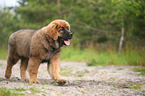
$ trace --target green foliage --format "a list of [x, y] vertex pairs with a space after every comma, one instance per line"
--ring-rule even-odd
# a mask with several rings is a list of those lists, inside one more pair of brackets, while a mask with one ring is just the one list
[[[17, 2], [19, 2], [20, 6], [12, 8], [7, 8], [4, 12], [0, 12], [0, 21], [4, 23], [0, 23], [1, 35], [1, 43], [0, 41], [1, 46], [6, 46], [7, 44], [8, 39], [9, 35], [19, 29], [26, 28], [28, 28], [37, 29], [47, 25], [47, 24], [56, 19], [64, 19], [68, 21], [71, 25], [71, 30], [76, 33], [75, 34], [75, 39], [79, 43], [73, 42], [73, 43], [78, 46], [82, 48], [87, 46], [89, 45], [93, 45], [95, 46], [97, 42], [101, 43], [110, 44], [107, 42], [111, 42], [117, 45], [120, 37], [120, 33], [122, 25], [122, 22], [124, 22], [125, 31], [125, 35], [130, 41], [135, 40], [135, 36], [139, 40], [143, 39], [144, 41], [145, 32], [144, 34], [145, 18], [144, 19], [145, 10], [144, 5], [145, 1], [143, 0], [103, 0], [105, 1], [97, 0], [68, 0], [70, 1], [64, 0], [60, 0], [60, 7], [56, 5], [58, 4], [56, 0], [55, 1], [51, 0], [52, 1], [46, 0], [21, 0]], [[10, 10], [14, 10], [15, 14], [10, 13], [9, 9]]]
[[37, 88], [35, 87], [37, 86], [34, 86], [29, 89], [32, 93], [33, 94], [42, 92]]
[[16, 88], [12, 90], [19, 91], [26, 91], [26, 89], [22, 88]]
[[4, 87], [3, 87], [1, 88], [0, 89], [0, 96], [23, 96], [25, 94], [19, 93], [15, 93], [10, 91], [12, 90]]
[[18, 24], [14, 22], [17, 22], [17, 17], [16, 19], [15, 15], [12, 14], [7, 11], [1, 12], [0, 10], [0, 22], [3, 22], [1, 23], [0, 24], [0, 30], [1, 28], [0, 33], [0, 47], [6, 47], [6, 46], [8, 43], [8, 39], [11, 33], [17, 30], [18, 28]]
[[132, 70], [135, 72], [140, 72], [140, 75], [145, 75], [145, 68], [133, 68]]
[[[90, 66], [96, 66], [100, 65], [104, 66], [109, 65], [142, 65], [142, 61], [145, 60], [145, 54], [144, 56], [145, 52], [143, 51], [138, 51], [134, 49], [135, 50], [131, 49], [126, 49], [130, 51], [123, 51], [121, 55], [119, 56], [117, 52], [111, 51], [110, 50], [106, 51], [101, 51], [99, 52], [94, 49], [90, 48], [91, 49], [81, 49], [70, 46], [65, 46], [62, 50], [60, 58], [61, 61], [75, 61], [84, 62], [88, 62], [87, 65]], [[5, 49], [0, 49], [0, 59], [6, 60], [8, 54], [6, 53], [9, 52]]]
[[66, 46], [65, 49], [64, 47], [61, 53], [61, 56], [60, 57], [63, 62], [63, 60], [68, 61], [79, 61], [79, 62], [81, 61], [88, 62], [87, 65], [90, 66], [94, 66], [103, 65], [101, 66], [110, 65], [142, 65], [142, 61], [145, 57], [144, 55], [145, 53], [144, 51], [138, 52], [136, 50], [124, 51], [123, 51], [121, 55], [118, 55], [118, 53], [113, 51], [107, 50], [109, 51], [101, 51], [99, 52], [94, 50], [96, 49], [83, 49], [83, 50], [76, 48], [74, 48], [70, 46]]
[[[144, 5], [145, 1], [143, 0], [111, 0], [114, 5], [115, 3], [114, 9], [115, 13], [111, 15], [115, 16], [113, 17], [117, 17], [116, 19], [124, 20], [122, 21], [126, 24], [124, 25], [126, 29], [125, 30], [125, 31], [129, 31], [128, 34], [128, 35], [132, 36], [129, 38], [135, 37], [144, 38], [145, 34], [144, 32], [145, 28], [145, 27], [142, 26], [145, 26], [145, 19], [144, 15], [145, 13], [145, 9]], [[120, 22], [122, 22], [121, 20]]]
[[[120, 65], [124, 64], [129, 65], [141, 65], [141, 61], [145, 59], [143, 48], [144, 50], [145, 31], [144, 33], [145, 27], [145, 5], [144, 7], [145, 1], [143, 0], [60, 0], [60, 6], [59, 8], [57, 0], [21, 0], [17, 2], [19, 2], [20, 6], [8, 8], [5, 8], [4, 11], [0, 11], [0, 22], [2, 22], [0, 25], [0, 47], [7, 48], [8, 43], [8, 39], [11, 34], [19, 29], [27, 28], [38, 29], [49, 24], [52, 21], [56, 19], [64, 19], [69, 22], [71, 26], [71, 30], [74, 34], [72, 42], [73, 47], [68, 47], [63, 49], [61, 56], [61, 60], [72, 61], [82, 61], [89, 62], [88, 64], [89, 66], [104, 65], [112, 64], [116, 65]], [[121, 29], [123, 26], [125, 30], [123, 46], [123, 51], [119, 57], [116, 51], [118, 49], [118, 45], [120, 38]], [[0, 49], [1, 54], [0, 55], [0, 59], [6, 59], [7, 55], [7, 51], [3, 49]], [[133, 47], [136, 46], [133, 50], [129, 47]], [[16, 13], [12, 13], [13, 10]], [[128, 47], [130, 48], [125, 48]]]
[[61, 54], [60, 58], [61, 60], [70, 61], [84, 61], [93, 60], [91, 59], [96, 57], [96, 51], [95, 53], [93, 49], [86, 49], [80, 50], [82, 49], [71, 47], [72, 46], [67, 46], [63, 48]]
[[143, 85], [144, 84], [137, 84], [132, 87], [134, 89], [141, 89]]
[[0, 88], [0, 92], [1, 96], [11, 96], [12, 93], [10, 92], [11, 91], [5, 88]]
[[123, 70], [123, 68], [119, 68], [116, 70]]
[[0, 60], [6, 60], [7, 59], [8, 51], [7, 49], [0, 48]]
[[102, 66], [106, 66], [105, 62], [103, 61], [105, 60], [100, 61], [102, 60], [98, 60], [92, 59], [92, 61], [87, 63], [88, 66], [96, 66], [101, 65]]

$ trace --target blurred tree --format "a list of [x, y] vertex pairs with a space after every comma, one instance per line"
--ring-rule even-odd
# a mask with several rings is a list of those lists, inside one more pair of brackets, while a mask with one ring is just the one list
[[[142, 26], [143, 25], [145, 26], [145, 24], [142, 23], [145, 23], [145, 17], [143, 21], [142, 17], [145, 13], [145, 5], [144, 7], [145, 1], [143, 0], [120, 0], [122, 1], [118, 0], [112, 0], [112, 3], [116, 5], [115, 7], [114, 5], [114, 9], [115, 13], [113, 15], [118, 19], [120, 23], [119, 23], [121, 27], [121, 33], [122, 35], [120, 40], [119, 49], [119, 54], [120, 54], [122, 43], [124, 36], [123, 38], [124, 34], [124, 30], [126, 34], [127, 31], [127, 34], [125, 35], [128, 35], [127, 38], [132, 41], [133, 40], [137, 40], [135, 39], [134, 39], [137, 35], [133, 34], [136, 33], [142, 35], [144, 38], [145, 34], [144, 32], [145, 28], [145, 27]], [[138, 35], [139, 37], [141, 40], [141, 36]], [[136, 20], [140, 20], [138, 21]], [[141, 20], [141, 23], [140, 21]]]
[[54, 19], [55, 18], [59, 17], [57, 11], [58, 10], [57, 7], [57, 1], [53, 0], [52, 1], [48, 0], [20, 0], [19, 2], [20, 6], [19, 7], [15, 7], [15, 11], [18, 17], [19, 15], [20, 17], [20, 19], [22, 23], [21, 27], [26, 28], [39, 28], [43, 26]]
[[17, 23], [18, 20], [17, 19], [14, 14], [10, 14], [8, 10], [5, 9], [2, 13], [0, 10], [0, 23], [1, 21], [0, 26], [0, 30], [1, 28], [0, 33], [0, 46], [3, 47], [7, 47], [8, 41], [8, 39], [11, 33], [17, 30], [19, 27]]
[[[145, 31], [144, 33], [145, 27], [145, 15], [144, 17], [145, 11], [145, 5], [144, 7], [145, 1], [143, 0], [20, 0], [19, 2], [20, 6], [12, 8], [15, 10], [15, 14], [1, 12], [0, 17], [2, 18], [0, 22], [5, 22], [5, 23], [1, 25], [2, 31], [0, 32], [3, 32], [1, 36], [4, 37], [4, 34], [7, 35], [12, 32], [15, 32], [15, 30], [25, 28], [40, 28], [47, 25], [47, 24], [56, 19], [64, 19], [68, 21], [71, 25], [71, 29], [75, 34], [74, 38], [73, 39], [73, 45], [76, 46], [80, 46], [81, 48], [89, 46], [101, 46], [100, 48], [101, 50], [104, 45], [108, 45], [106, 47], [107, 49], [109, 44], [113, 46], [117, 49], [119, 43], [121, 31], [121, 28], [124, 28], [125, 35], [124, 33], [126, 43], [127, 42], [132, 42], [133, 40], [136, 42], [141, 41], [143, 42], [145, 38]], [[7, 29], [5, 29], [2, 25], [7, 26]], [[5, 13], [5, 16], [1, 15]], [[13, 24], [10, 27], [9, 24]], [[10, 16], [7, 18], [5, 17]], [[5, 45], [7, 44], [2, 43]], [[124, 26], [121, 25], [123, 24]]]

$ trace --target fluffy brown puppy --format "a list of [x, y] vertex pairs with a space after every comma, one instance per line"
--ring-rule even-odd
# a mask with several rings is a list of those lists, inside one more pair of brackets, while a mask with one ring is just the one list
[[[31, 83], [39, 83], [37, 79], [37, 74], [40, 63], [45, 62], [49, 63], [48, 64], [48, 71], [51, 77], [55, 80], [56, 80], [59, 85], [64, 85], [66, 82], [66, 80], [61, 78], [60, 75], [59, 61], [59, 57], [61, 50], [64, 45], [69, 45], [70, 43], [70, 41], [68, 41], [72, 38], [73, 34], [70, 31], [70, 27], [69, 23], [64, 20], [53, 20], [49, 25], [38, 30], [33, 30], [29, 29], [19, 30], [12, 34], [9, 39], [8, 46], [8, 54], [7, 65], [5, 73], [5, 77], [8, 79], [9, 79], [12, 73], [12, 69], [13, 65], [15, 65], [19, 59], [21, 59], [21, 63], [20, 70], [21, 77], [23, 81], [28, 81]], [[28, 66], [28, 70], [30, 77], [30, 79], [27, 78], [26, 73], [26, 71]]]

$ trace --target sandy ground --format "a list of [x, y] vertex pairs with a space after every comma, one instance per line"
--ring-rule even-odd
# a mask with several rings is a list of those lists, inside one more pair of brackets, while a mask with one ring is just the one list
[[[141, 75], [138, 75], [141, 73], [137, 72], [133, 72], [132, 69], [137, 67], [133, 66], [107, 66], [103, 67], [103, 66], [92, 67], [88, 67], [86, 63], [72, 62], [60, 62], [61, 70], [61, 76], [68, 81], [66, 85], [64, 86], [58, 86], [50, 77], [47, 71], [47, 64], [41, 64], [40, 69], [39, 67], [38, 79], [40, 83], [41, 84], [31, 84], [28, 82], [22, 82], [20, 76], [20, 64], [16, 64], [13, 68], [13, 72], [11, 78], [9, 79], [5, 79], [4, 74], [5, 73], [6, 61], [1, 60], [0, 63], [0, 88], [6, 88], [11, 90], [11, 92], [20, 93], [24, 94], [26, 96], [77, 96], [145, 96], [145, 76]], [[23, 90], [17, 90], [15, 89], [25, 89]]]

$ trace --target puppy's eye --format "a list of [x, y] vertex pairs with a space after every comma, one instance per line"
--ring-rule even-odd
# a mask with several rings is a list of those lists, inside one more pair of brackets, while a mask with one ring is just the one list
[[69, 29], [68, 25], [67, 27], [66, 27], [68, 31]]
[[57, 32], [63, 32], [65, 30], [62, 28]]

